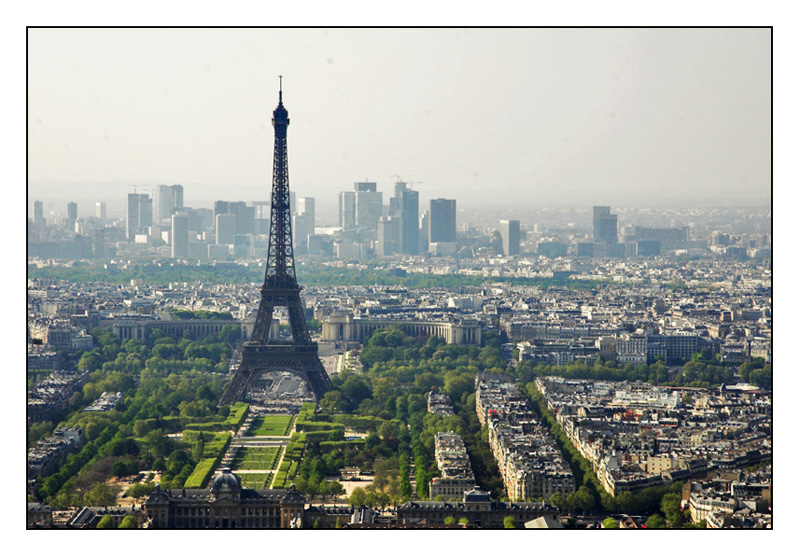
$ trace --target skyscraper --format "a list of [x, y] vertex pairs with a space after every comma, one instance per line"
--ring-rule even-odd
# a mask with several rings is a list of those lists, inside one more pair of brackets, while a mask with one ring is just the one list
[[377, 184], [374, 182], [354, 182], [354, 190], [357, 192], [377, 192]]
[[430, 217], [430, 211], [425, 211], [420, 217], [418, 231], [418, 253], [426, 253], [429, 249], [429, 239]]
[[308, 251], [308, 236], [315, 234], [315, 198], [311, 197], [301, 197], [297, 199], [296, 210], [292, 217], [293, 221], [293, 239], [295, 248], [298, 254], [306, 254]]
[[182, 185], [171, 185], [170, 188], [172, 193], [173, 207], [176, 210], [182, 210], [184, 207], [184, 191]]
[[418, 254], [419, 242], [419, 191], [404, 189], [400, 192], [399, 203], [400, 241], [400, 252], [413, 255]]
[[154, 222], [158, 224], [164, 224], [164, 222], [169, 220], [173, 212], [182, 210], [184, 208], [183, 201], [183, 186], [179, 185], [174, 185], [170, 186], [164, 185], [159, 185], [156, 190], [155, 198], [154, 217]]
[[248, 205], [242, 201], [233, 202], [223, 201], [216, 201], [214, 204], [214, 217], [224, 214], [235, 215], [235, 234], [256, 234], [256, 207]]
[[229, 202], [225, 201], [214, 201], [214, 216], [221, 214], [229, 214]]
[[377, 192], [377, 184], [373, 182], [354, 182], [354, 191], [339, 192], [339, 224], [343, 230], [351, 230], [357, 228], [373, 231], [377, 230], [377, 223], [383, 212], [383, 201], [382, 192]]
[[399, 217], [389, 216], [379, 218], [377, 230], [377, 239], [375, 251], [380, 256], [388, 256], [398, 252], [400, 245], [400, 234]]
[[430, 210], [428, 224], [429, 228], [428, 233], [428, 238], [430, 243], [448, 242], [456, 242], [456, 200], [442, 199], [432, 199], [430, 202]]
[[315, 222], [315, 198], [311, 197], [298, 197], [295, 214], [303, 215], [309, 218], [310, 228], [310, 234], [314, 234]]
[[185, 212], [174, 213], [171, 217], [171, 233], [170, 237], [171, 243], [171, 258], [189, 258], [189, 217]]
[[73, 202], [69, 202], [67, 205], [67, 229], [74, 231], [77, 218], [77, 203]]
[[[374, 231], [377, 229], [378, 220], [382, 216], [383, 210], [383, 193], [376, 191], [373, 186], [373, 189], [364, 189], [355, 191], [355, 221], [356, 227]], [[363, 185], [366, 183], [357, 183], [356, 186]], [[368, 184], [375, 186], [374, 182]]]
[[172, 193], [168, 185], [158, 185], [155, 192], [154, 215], [154, 222], [162, 225], [165, 220], [170, 218], [172, 214]]
[[255, 208], [251, 206], [247, 206], [245, 202], [241, 201], [229, 204], [229, 211], [236, 216], [236, 234], [255, 234]]
[[147, 228], [153, 226], [153, 214], [152, 199], [146, 194], [139, 194], [133, 193], [128, 195], [127, 202], [127, 211], [126, 236], [130, 241], [138, 234], [145, 233]]
[[508, 256], [519, 255], [520, 251], [520, 224], [519, 220], [500, 220], [500, 234], [502, 239], [502, 243], [504, 255]]
[[43, 214], [43, 202], [39, 201], [34, 201], [34, 212], [33, 221], [34, 225], [41, 226], [45, 226], [45, 220]]
[[350, 191], [346, 191], [339, 194], [339, 225], [344, 230], [349, 230], [355, 228], [356, 224], [356, 220], [355, 198], [356, 192]]
[[604, 243], [617, 243], [617, 214], [610, 214], [610, 206], [595, 206], [593, 209], [593, 238], [595, 242]]
[[402, 194], [407, 188], [407, 184], [401, 181], [395, 182], [394, 191], [394, 197], [390, 198], [389, 203], [389, 215], [395, 215], [399, 214], [400, 206], [400, 198]]
[[221, 213], [216, 215], [215, 221], [216, 235], [216, 244], [233, 244], [233, 238], [236, 233], [236, 215], [227, 213]]
[[101, 202], [97, 201], [95, 205], [95, 216], [100, 219], [107, 219], [107, 207], [105, 202]]

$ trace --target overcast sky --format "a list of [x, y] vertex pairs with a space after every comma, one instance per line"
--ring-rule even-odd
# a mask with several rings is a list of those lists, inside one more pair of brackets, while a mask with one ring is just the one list
[[283, 75], [284, 102], [291, 120], [288, 132], [290, 186], [300, 196], [316, 196], [318, 206], [335, 206], [338, 194], [357, 181], [376, 181], [387, 203], [396, 175], [413, 182], [423, 198], [448, 197], [466, 205], [484, 202], [520, 206], [558, 204], [656, 205], [682, 199], [769, 204], [771, 183], [771, 58], [769, 29], [252, 29], [30, 29], [28, 33], [28, 196], [53, 195], [40, 181], [91, 183], [91, 189], [65, 188], [64, 194], [123, 200], [129, 185], [184, 184], [186, 205], [205, 206], [213, 199], [268, 200], [271, 181], [273, 138], [271, 114], [278, 101], [278, 75]]

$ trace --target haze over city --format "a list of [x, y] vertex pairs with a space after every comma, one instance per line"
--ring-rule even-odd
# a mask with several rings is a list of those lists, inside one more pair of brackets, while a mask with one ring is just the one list
[[356, 181], [371, 180], [388, 193], [397, 177], [413, 184], [423, 200], [440, 197], [457, 197], [460, 206], [532, 207], [606, 204], [630, 206], [707, 205], [768, 206], [771, 202], [771, 44], [770, 29], [29, 29], [28, 179], [29, 213], [34, 199], [79, 201], [79, 212], [91, 211], [95, 201], [121, 202], [134, 184], [144, 191], [159, 184], [180, 183], [187, 187], [186, 205], [208, 206], [221, 195], [250, 201], [268, 199], [272, 167], [272, 111], [276, 103], [279, 75], [283, 75], [284, 101], [291, 114], [289, 167], [292, 192], [317, 198], [318, 211], [334, 213], [338, 194]]

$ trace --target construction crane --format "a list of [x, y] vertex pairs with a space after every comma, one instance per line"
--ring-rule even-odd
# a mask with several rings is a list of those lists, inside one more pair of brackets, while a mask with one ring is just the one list
[[[400, 175], [391, 175], [392, 177], [396, 179], [397, 182], [404, 182]], [[414, 176], [412, 175], [411, 175], [412, 177]]]

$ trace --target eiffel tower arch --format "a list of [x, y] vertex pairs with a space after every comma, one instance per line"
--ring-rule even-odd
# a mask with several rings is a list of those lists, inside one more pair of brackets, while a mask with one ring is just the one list
[[[267, 371], [290, 371], [308, 383], [318, 400], [333, 386], [318, 356], [317, 344], [313, 342], [308, 331], [300, 295], [301, 288], [297, 281], [293, 253], [287, 148], [286, 138], [289, 122], [288, 113], [282, 102], [282, 85], [279, 91], [279, 103], [273, 114], [272, 121], [275, 133], [269, 241], [269, 245], [264, 284], [261, 288], [261, 299], [252, 336], [243, 346], [241, 360], [219, 404], [231, 404], [243, 398], [252, 379]], [[268, 338], [275, 307], [283, 307], [287, 309], [292, 337], [292, 341], [282, 341]]]

